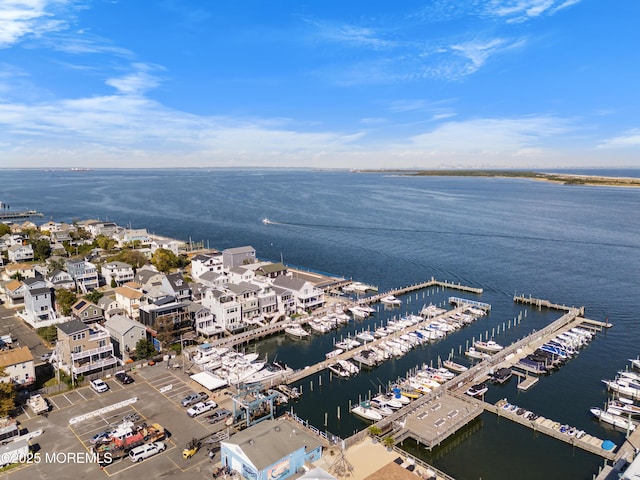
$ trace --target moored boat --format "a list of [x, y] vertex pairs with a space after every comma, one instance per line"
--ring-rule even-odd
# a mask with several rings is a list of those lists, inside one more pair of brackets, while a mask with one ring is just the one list
[[449, 370], [455, 373], [462, 373], [468, 370], [468, 367], [452, 361], [453, 360], [447, 360], [443, 362], [443, 366]]
[[364, 419], [373, 421], [377, 421], [382, 420], [383, 416], [380, 412], [374, 410], [369, 402], [362, 402], [351, 409], [352, 413]]

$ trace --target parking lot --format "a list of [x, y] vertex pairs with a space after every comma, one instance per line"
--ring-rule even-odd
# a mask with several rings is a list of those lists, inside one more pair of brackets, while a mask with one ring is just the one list
[[[168, 369], [161, 363], [155, 366], [141, 368], [131, 373], [136, 382], [124, 386], [112, 378], [104, 378], [110, 390], [99, 394], [89, 387], [84, 387], [48, 398], [52, 408], [47, 417], [33, 415], [28, 408], [18, 417], [21, 427], [33, 431], [42, 429], [44, 434], [32, 440], [41, 461], [19, 466], [0, 476], [13, 479], [52, 478], [94, 479], [102, 475], [124, 479], [155, 478], [166, 475], [182, 479], [195, 479], [210, 478], [214, 465], [209, 457], [206, 443], [190, 460], [182, 459], [182, 450], [192, 438], [204, 438], [225, 425], [210, 425], [206, 418], [207, 414], [194, 418], [189, 418], [180, 402], [186, 395], [204, 390], [180, 370]], [[133, 413], [139, 415], [140, 419], [148, 424], [158, 423], [165, 428], [167, 449], [139, 463], [133, 463], [126, 457], [101, 467], [91, 455], [91, 438], [98, 433], [110, 429], [122, 421], [123, 417]], [[69, 419], [76, 417], [83, 417], [90, 413], [131, 399], [138, 399], [128, 405], [70, 424]], [[231, 409], [231, 398], [227, 395], [214, 395], [209, 392], [210, 398]]]

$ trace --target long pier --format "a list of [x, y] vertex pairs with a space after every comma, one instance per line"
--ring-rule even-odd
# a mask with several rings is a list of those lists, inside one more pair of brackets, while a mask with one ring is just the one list
[[0, 212], [0, 221], [5, 220], [17, 219], [21, 219], [35, 217], [43, 217], [43, 214], [34, 210], [29, 210], [25, 211], [15, 212], [4, 211]]

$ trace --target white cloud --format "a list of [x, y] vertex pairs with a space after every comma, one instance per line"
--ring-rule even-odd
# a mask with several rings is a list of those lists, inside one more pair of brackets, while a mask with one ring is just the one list
[[496, 16], [504, 19], [509, 23], [519, 23], [544, 15], [552, 15], [559, 11], [567, 8], [580, 2], [582, 0], [491, 0], [484, 8], [483, 14], [489, 16]]
[[107, 79], [105, 83], [110, 86], [116, 89], [119, 93], [129, 95], [141, 94], [158, 86], [160, 82], [159, 78], [149, 73], [149, 71], [160, 68], [156, 66], [154, 67], [145, 64], [137, 63], [132, 65], [137, 71], [131, 73], [123, 76]]
[[30, 35], [37, 36], [46, 32], [59, 30], [67, 27], [64, 21], [54, 19], [52, 10], [65, 4], [65, 0], [3, 0], [0, 4], [0, 48], [5, 48], [10, 46], [21, 40], [22, 38]]
[[305, 21], [313, 25], [317, 28], [317, 35], [321, 38], [328, 41], [340, 43], [356, 47], [364, 47], [376, 49], [386, 49], [392, 47], [397, 46], [397, 42], [393, 40], [385, 38], [382, 33], [370, 27], [365, 27], [349, 24], [335, 24], [306, 18]]
[[603, 148], [607, 149], [620, 148], [636, 147], [640, 146], [640, 129], [632, 129], [619, 136], [613, 137], [602, 142], [598, 146], [598, 148]]

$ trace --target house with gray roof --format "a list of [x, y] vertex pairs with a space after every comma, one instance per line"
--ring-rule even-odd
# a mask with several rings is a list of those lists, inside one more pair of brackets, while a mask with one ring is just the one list
[[303, 279], [291, 276], [280, 275], [272, 280], [273, 287], [279, 287], [291, 291], [296, 301], [296, 309], [303, 311], [309, 311], [314, 310], [323, 306], [325, 302], [324, 291], [316, 287], [310, 282]]
[[204, 253], [195, 255], [191, 259], [191, 274], [194, 279], [200, 279], [202, 275], [206, 274], [208, 272], [213, 272], [220, 275], [223, 271], [223, 260], [221, 252], [212, 252], [210, 253]]
[[8, 247], [7, 252], [8, 258], [10, 262], [20, 262], [31, 261], [34, 257], [34, 253], [33, 248], [31, 244], [19, 244]]
[[114, 315], [107, 320], [104, 325], [105, 329], [109, 332], [114, 349], [114, 355], [123, 362], [130, 358], [130, 354], [134, 352], [138, 341], [147, 338], [147, 332], [146, 327], [139, 322], [131, 319], [124, 315]]
[[62, 288], [66, 289], [71, 290], [75, 289], [75, 283], [72, 276], [68, 272], [61, 270], [55, 270], [50, 274], [48, 275], [47, 280], [57, 289]]
[[237, 266], [250, 263], [254, 263], [256, 260], [256, 252], [254, 248], [250, 246], [244, 246], [242, 247], [238, 247], [226, 249], [222, 251], [223, 263], [223, 267], [226, 269], [230, 269]]
[[274, 479], [284, 479], [295, 476], [302, 472], [305, 464], [317, 461], [322, 457], [323, 439], [299, 424], [285, 417], [277, 420], [265, 420], [233, 435], [228, 439], [221, 442], [221, 464], [241, 473], [242, 477], [259, 480]]
[[191, 291], [188, 282], [186, 282], [181, 272], [177, 272], [175, 273], [167, 274], [162, 278], [161, 287], [166, 293], [175, 297], [180, 301], [191, 299]]
[[102, 265], [101, 269], [101, 273], [105, 280], [105, 285], [111, 285], [114, 281], [116, 286], [121, 286], [130, 281], [134, 281], [134, 272], [132, 266], [124, 262], [112, 261]]

